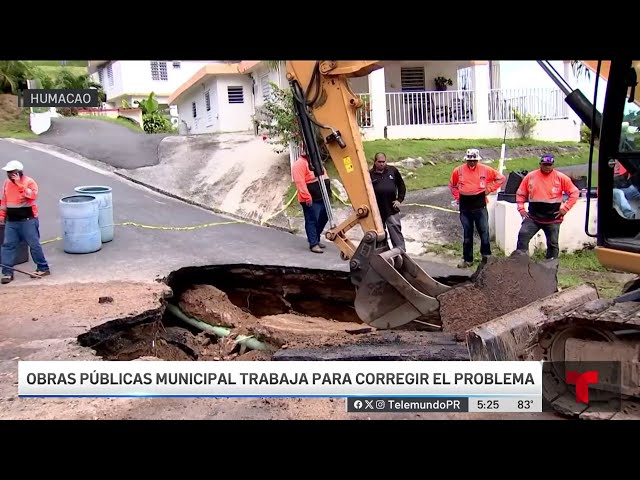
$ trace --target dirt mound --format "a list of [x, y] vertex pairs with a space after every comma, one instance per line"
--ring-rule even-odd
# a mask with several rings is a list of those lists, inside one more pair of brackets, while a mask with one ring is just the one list
[[481, 264], [468, 285], [457, 287], [439, 296], [440, 306], [440, 315], [444, 331], [461, 335], [472, 328], [552, 294], [557, 291], [557, 262], [536, 263], [526, 254], [515, 253], [511, 256], [506, 258], [491, 257], [487, 262]]
[[257, 322], [253, 316], [231, 303], [226, 293], [210, 285], [196, 285], [183, 293], [178, 304], [181, 310], [187, 315], [213, 326], [234, 327], [253, 325]]
[[0, 121], [8, 121], [15, 120], [19, 118], [22, 110], [18, 107], [18, 98], [16, 95], [8, 94], [0, 94]]
[[[181, 295], [178, 306], [185, 315], [213, 326], [231, 327], [231, 338], [241, 335], [255, 336], [275, 349], [284, 347], [313, 346], [327, 345], [336, 342], [343, 343], [353, 341], [354, 336], [348, 332], [362, 331], [363, 324], [339, 321], [290, 313], [279, 314], [256, 317], [233, 304], [226, 293], [210, 285], [197, 285], [188, 289]], [[367, 333], [372, 329], [365, 329]]]

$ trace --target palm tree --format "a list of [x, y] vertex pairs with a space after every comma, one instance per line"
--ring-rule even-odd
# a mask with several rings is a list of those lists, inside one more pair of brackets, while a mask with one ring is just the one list
[[56, 79], [55, 88], [59, 89], [80, 90], [93, 88], [97, 90], [100, 101], [104, 101], [105, 94], [102, 85], [93, 81], [88, 74], [81, 74], [77, 75], [66, 69], [62, 69], [59, 73]]
[[280, 70], [280, 66], [282, 61], [278, 60], [273, 60], [269, 61], [266, 61], [268, 68], [272, 71], [276, 71], [276, 72]]
[[582, 61], [578, 60], [571, 60], [571, 64], [574, 74], [576, 78], [585, 77], [589, 81], [591, 77], [591, 72]]
[[6, 93], [17, 94], [19, 89], [26, 88], [26, 81], [28, 78], [32, 78], [32, 69], [28, 63], [24, 61], [0, 61], [0, 93]]

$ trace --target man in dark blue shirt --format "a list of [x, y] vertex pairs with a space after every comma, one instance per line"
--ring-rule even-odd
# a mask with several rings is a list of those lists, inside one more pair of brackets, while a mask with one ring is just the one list
[[386, 160], [386, 155], [383, 153], [377, 153], [374, 157], [374, 166], [370, 169], [370, 174], [378, 206], [382, 220], [388, 235], [394, 248], [400, 248], [404, 251], [406, 251], [405, 239], [402, 233], [400, 217], [400, 205], [404, 200], [406, 192], [406, 187], [401, 175], [397, 168], [387, 165]]

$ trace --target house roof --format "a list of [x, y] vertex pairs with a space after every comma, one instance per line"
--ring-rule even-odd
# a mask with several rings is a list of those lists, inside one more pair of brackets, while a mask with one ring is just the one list
[[222, 63], [216, 63], [207, 65], [200, 69], [170, 95], [168, 99], [169, 104], [173, 103], [183, 94], [193, 86], [206, 77], [210, 76], [225, 75], [239, 75], [243, 73], [239, 69], [240, 63], [232, 63], [228, 64]]
[[[610, 61], [602, 61], [600, 75], [604, 80], [608, 79], [610, 68]], [[581, 60], [580, 62], [586, 66], [590, 70], [596, 74], [597, 70], [598, 61], [591, 61]]]
[[[606, 82], [608, 78], [610, 70], [610, 61], [604, 61], [603, 59], [600, 72], [600, 77]], [[586, 66], [590, 70], [596, 74], [597, 70], [598, 61], [589, 61], [581, 60], [580, 62]], [[640, 106], [640, 97], [637, 92], [633, 103], [637, 106]]]
[[252, 61], [244, 60], [246, 61], [241, 61], [238, 66], [238, 68], [239, 72], [244, 74], [246, 73], [250, 73], [255, 70], [258, 66], [265, 62], [266, 61]]

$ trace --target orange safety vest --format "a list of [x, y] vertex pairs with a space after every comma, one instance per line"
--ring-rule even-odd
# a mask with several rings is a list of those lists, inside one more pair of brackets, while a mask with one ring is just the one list
[[7, 215], [7, 209], [16, 208], [31, 207], [33, 214], [33, 218], [38, 218], [38, 210], [36, 202], [38, 194], [38, 187], [36, 182], [30, 177], [23, 175], [21, 179], [21, 185], [19, 186], [8, 179], [4, 182], [0, 199], [0, 219], [5, 219]]
[[[313, 185], [317, 184], [318, 180], [314, 173], [310, 168], [308, 160], [304, 157], [299, 157], [293, 165], [292, 170], [293, 179], [297, 189], [297, 198], [300, 203], [304, 203], [313, 200], [312, 194], [309, 190], [309, 186], [315, 187], [317, 188], [312, 188], [316, 200], [319, 200], [320, 185]], [[323, 177], [328, 188], [328, 180], [326, 171], [323, 166]]]
[[[478, 164], [475, 169], [470, 169], [467, 164], [463, 164], [454, 169], [449, 184], [449, 189], [456, 200], [459, 200], [460, 195], [477, 195], [484, 192], [488, 189], [491, 192], [496, 192], [505, 181], [505, 176], [501, 174], [496, 170], [483, 164]], [[488, 197], [486, 200], [488, 204]]]
[[616, 160], [615, 162], [614, 171], [614, 175], [617, 176], [624, 175], [628, 176], [628, 172], [625, 168], [620, 162]]
[[[516, 200], [518, 211], [524, 211], [524, 203], [529, 202], [529, 214], [531, 218], [540, 223], [562, 223], [562, 218], [555, 218], [555, 214], [562, 208], [568, 212], [575, 204], [579, 196], [579, 190], [567, 175], [556, 170], [546, 175], [538, 169], [529, 173], [524, 177], [516, 194]], [[563, 197], [565, 193], [570, 196], [565, 204]]]

